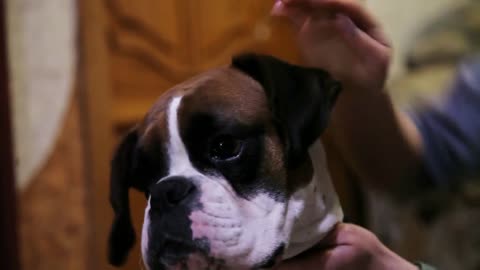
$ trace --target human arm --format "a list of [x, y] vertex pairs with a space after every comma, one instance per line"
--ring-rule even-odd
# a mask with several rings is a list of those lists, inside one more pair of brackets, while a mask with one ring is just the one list
[[[334, 110], [329, 132], [333, 133], [338, 148], [350, 164], [362, 178], [380, 186], [389, 184], [394, 181], [391, 176], [404, 171], [404, 164], [416, 164], [419, 149], [417, 132], [411, 121], [393, 107], [390, 98], [383, 90], [390, 59], [391, 49], [380, 28], [373, 18], [360, 6], [355, 1], [309, 0], [290, 0], [288, 5], [277, 1], [273, 14], [289, 17], [297, 28], [301, 46], [309, 65], [327, 70], [344, 84], [344, 89]], [[405, 260], [384, 246], [372, 233], [354, 225], [340, 224], [321, 242], [318, 249], [313, 249], [299, 257], [281, 264], [279, 269], [400, 269], [419, 269], [415, 265]], [[385, 150], [396, 153], [395, 158], [407, 160], [392, 164], [385, 157]]]
[[480, 174], [480, 56], [466, 58], [459, 66], [454, 80], [440, 101], [410, 113], [410, 115], [421, 134], [423, 145], [422, 168], [423, 178], [427, 180], [424, 184], [430, 187], [443, 188], [450, 190], [454, 189], [467, 179], [477, 179]]
[[372, 16], [356, 0], [288, 0], [290, 1], [277, 1], [272, 14], [288, 17], [296, 27], [300, 47], [308, 64], [316, 67], [325, 69], [342, 82], [344, 89], [335, 106], [328, 131], [332, 134], [337, 149], [359, 178], [372, 185], [382, 188], [390, 188], [409, 176], [408, 173], [417, 171], [421, 163], [422, 143], [419, 132], [411, 119], [393, 106], [390, 96], [384, 90], [384, 85], [388, 71], [392, 49], [380, 26]]

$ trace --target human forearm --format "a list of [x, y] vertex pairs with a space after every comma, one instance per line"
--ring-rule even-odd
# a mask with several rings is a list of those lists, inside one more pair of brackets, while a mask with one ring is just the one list
[[420, 135], [411, 119], [405, 114], [394, 107], [390, 97], [385, 91], [348, 89], [349, 85], [340, 96], [333, 113], [330, 129], [335, 145], [349, 165], [362, 180], [381, 188], [388, 188], [416, 172], [419, 165], [422, 150]]
[[410, 120], [395, 110], [388, 95], [383, 90], [390, 63], [392, 49], [378, 22], [357, 0], [285, 0], [276, 2], [272, 14], [288, 17], [298, 29], [299, 44], [308, 63], [313, 66], [327, 70], [337, 79], [341, 81], [344, 87], [335, 107], [330, 127], [333, 139], [344, 158], [362, 179], [384, 186], [389, 185], [401, 178], [411, 168], [417, 166], [420, 146], [418, 133]]

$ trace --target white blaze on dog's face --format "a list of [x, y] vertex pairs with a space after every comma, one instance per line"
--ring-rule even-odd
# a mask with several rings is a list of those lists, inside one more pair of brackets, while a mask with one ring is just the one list
[[[271, 267], [280, 260], [294, 256], [316, 244], [343, 216], [326, 167], [326, 161], [319, 137], [338, 90], [335, 83], [324, 73], [315, 74], [316, 78], [304, 76], [303, 71], [312, 76], [313, 70], [302, 70], [271, 59], [248, 56], [237, 61], [234, 67], [212, 70], [175, 87], [162, 96], [139, 126], [129, 134], [119, 148], [112, 164], [112, 204], [117, 214], [110, 240], [111, 248], [110, 261], [118, 265], [127, 253], [117, 246], [128, 248], [131, 242], [117, 239], [124, 235], [131, 236], [131, 227], [128, 208], [128, 187], [132, 186], [145, 192], [148, 198], [142, 233], [142, 254], [147, 269], [250, 269]], [[282, 81], [291, 88], [277, 90], [278, 86], [265, 81], [272, 75], [258, 69], [265, 61], [275, 69], [274, 74], [281, 76], [297, 76], [294, 82]], [[314, 97], [293, 96], [285, 101], [285, 91], [293, 91], [292, 87], [307, 88], [316, 86]], [[314, 108], [297, 106], [308, 101]], [[294, 117], [298, 112], [308, 111], [298, 118]], [[294, 74], [282, 74], [286, 68]], [[314, 127], [310, 126], [311, 121], [318, 121]], [[321, 99], [312, 102], [312, 98]]]

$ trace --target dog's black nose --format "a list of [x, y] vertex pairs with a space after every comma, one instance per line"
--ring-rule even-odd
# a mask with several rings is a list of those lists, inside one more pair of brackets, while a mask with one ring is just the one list
[[169, 177], [165, 179], [154, 185], [151, 189], [151, 207], [155, 209], [160, 209], [164, 210], [170, 208], [189, 202], [189, 198], [193, 197], [193, 195], [197, 193], [197, 188], [190, 179], [183, 177], [177, 176]]

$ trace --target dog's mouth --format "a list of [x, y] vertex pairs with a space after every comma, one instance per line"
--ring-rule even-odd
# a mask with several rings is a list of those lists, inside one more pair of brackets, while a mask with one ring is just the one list
[[186, 269], [190, 270], [203, 269], [214, 269], [212, 268], [204, 268], [214, 264], [214, 260], [206, 255], [208, 251], [200, 241], [186, 241], [182, 239], [169, 237], [168, 236], [155, 239], [157, 244], [152, 244], [148, 252], [147, 258], [145, 258], [149, 270], [178, 269]]
[[210, 256], [205, 248], [200, 247], [203, 243], [194, 243], [170, 239], [164, 241], [163, 245], [161, 250], [150, 255], [148, 259], [148, 269], [151, 270], [220, 270], [229, 269], [223, 260]]
[[230, 265], [227, 265], [225, 261], [208, 255], [205, 251], [198, 250], [187, 255], [178, 253], [179, 250], [193, 249], [196, 248], [189, 244], [173, 240], [169, 240], [164, 242], [164, 248], [167, 252], [160, 253], [155, 257], [159, 259], [157, 261], [150, 264], [149, 270], [216, 270], [239, 269], [269, 269], [273, 268], [280, 263], [285, 246], [283, 244], [279, 247], [267, 258], [262, 262], [256, 265], [253, 265], [249, 267], [234, 267]]
[[167, 267], [166, 269], [171, 270], [185, 270], [183, 269], [192, 270], [221, 270], [228, 269], [223, 261], [209, 257], [204, 254], [200, 253], [192, 253], [185, 259]]

